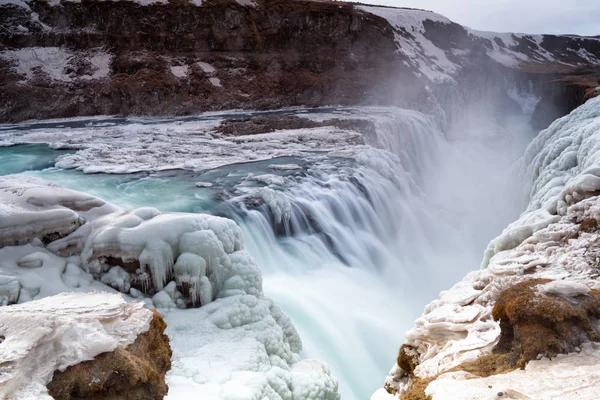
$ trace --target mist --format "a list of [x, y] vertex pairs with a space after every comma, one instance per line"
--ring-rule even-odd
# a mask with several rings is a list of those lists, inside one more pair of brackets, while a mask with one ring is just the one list
[[500, 32], [515, 32], [535, 34], [575, 34], [587, 36], [600, 35], [600, 5], [597, 1], [589, 0], [578, 0], [566, 3], [558, 0], [545, 1], [537, 0], [518, 1], [512, 0], [500, 0], [484, 2], [472, 0], [457, 0], [453, 1], [433, 0], [362, 0], [363, 3], [415, 8], [430, 10], [443, 15], [458, 23], [478, 30]]

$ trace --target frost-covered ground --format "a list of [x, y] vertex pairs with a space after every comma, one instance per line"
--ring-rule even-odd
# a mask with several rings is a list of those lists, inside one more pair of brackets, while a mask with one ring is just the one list
[[[491, 318], [491, 311], [501, 291], [519, 282], [539, 278], [553, 281], [537, 289], [542, 297], [550, 294], [566, 297], [588, 294], [591, 289], [600, 289], [597, 246], [600, 236], [593, 222], [600, 219], [600, 169], [598, 144], [600, 140], [600, 99], [592, 99], [568, 115], [554, 122], [549, 128], [538, 135], [517, 165], [526, 174], [529, 205], [527, 210], [496, 239], [491, 242], [484, 261], [484, 269], [470, 273], [464, 279], [427, 306], [424, 313], [406, 335], [406, 343], [416, 349], [418, 361], [414, 376], [421, 378], [440, 376], [424, 391], [434, 399], [492, 399], [503, 393], [503, 398], [524, 399], [593, 399], [600, 381], [597, 371], [600, 354], [600, 345], [593, 343], [583, 344], [580, 352], [559, 357], [552, 361], [545, 359], [530, 361], [526, 369], [480, 379], [463, 372], [445, 372], [462, 363], [490, 353], [500, 337], [500, 325]], [[396, 364], [388, 376], [387, 385], [400, 394], [410, 386], [412, 378]], [[374, 395], [373, 399], [395, 398], [382, 389]]]

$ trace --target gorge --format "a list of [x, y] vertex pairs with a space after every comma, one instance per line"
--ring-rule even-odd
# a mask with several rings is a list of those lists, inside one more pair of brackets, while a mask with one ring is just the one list
[[[474, 31], [427, 11], [320, 1], [33, 1], [0, 1], [0, 122], [0, 298], [6, 307], [71, 291], [110, 291], [157, 309], [163, 316], [173, 352], [167, 398], [250, 399], [401, 399], [424, 382], [433, 399], [460, 398], [538, 398], [519, 385], [518, 369], [504, 382], [501, 375], [471, 379], [450, 370], [490, 352], [501, 337], [502, 324], [492, 319], [492, 308], [503, 290], [528, 279], [545, 279], [565, 284], [538, 290], [544, 295], [587, 296], [597, 290], [597, 260], [593, 257], [598, 179], [595, 138], [599, 131], [600, 39], [573, 36], [500, 34]], [[591, 340], [579, 340], [556, 352], [585, 361], [574, 382], [597, 365], [597, 349]], [[547, 364], [535, 378], [541, 398], [553, 370]], [[598, 331], [597, 314], [588, 320], [589, 332]], [[25, 398], [12, 389], [1, 393], [9, 398]]]

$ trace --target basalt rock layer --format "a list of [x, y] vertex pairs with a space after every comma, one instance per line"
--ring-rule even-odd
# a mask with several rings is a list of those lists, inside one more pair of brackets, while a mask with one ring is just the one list
[[[597, 87], [596, 65], [600, 57], [600, 39], [569, 36], [495, 34], [470, 30], [433, 13], [417, 10], [359, 6], [345, 2], [260, 0], [255, 1], [211, 0], [189, 2], [185, 0], [155, 1], [18, 1], [0, 1], [0, 121], [110, 114], [177, 115], [236, 108], [259, 109], [301, 106], [378, 104], [426, 109], [439, 108], [439, 113], [449, 117], [460, 107], [483, 98], [494, 98], [492, 107], [500, 112], [515, 106], [507, 95], [507, 90], [514, 87], [532, 91], [543, 98], [538, 124], [545, 125], [548, 113], [569, 111], [583, 101], [586, 90]], [[575, 89], [567, 105], [556, 103], [555, 93], [570, 89], [573, 85]], [[564, 78], [575, 75], [586, 78], [576, 80]]]

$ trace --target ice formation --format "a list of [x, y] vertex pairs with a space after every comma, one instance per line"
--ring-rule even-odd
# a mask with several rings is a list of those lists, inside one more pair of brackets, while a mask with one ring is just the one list
[[528, 208], [516, 222], [510, 225], [500, 237], [492, 242], [486, 254], [486, 268], [469, 273], [464, 279], [427, 306], [423, 314], [406, 334], [406, 344], [413, 349], [417, 364], [412, 374], [395, 364], [385, 384], [397, 397], [381, 389], [372, 396], [373, 400], [398, 398], [411, 384], [412, 380], [440, 376], [427, 386], [426, 393], [434, 399], [475, 398], [497, 398], [500, 392], [513, 399], [542, 398], [581, 399], [586, 397], [598, 383], [598, 375], [589, 371], [597, 369], [600, 346], [593, 343], [585, 344], [581, 353], [562, 356], [555, 360], [531, 361], [525, 371], [516, 371], [487, 378], [476, 378], [464, 372], [446, 372], [452, 368], [490, 353], [500, 337], [500, 325], [490, 317], [492, 308], [501, 291], [523, 281], [540, 278], [551, 281], [537, 287], [540, 296], [556, 295], [565, 298], [588, 295], [590, 290], [599, 288], [597, 268], [600, 256], [596, 248], [600, 235], [598, 224], [600, 217], [599, 177], [600, 173], [600, 150], [598, 146], [600, 131], [600, 99], [594, 99], [554, 123], [532, 142], [519, 164], [531, 181]]
[[53, 399], [47, 393], [46, 386], [56, 370], [63, 371], [70, 366], [92, 359], [99, 354], [132, 344], [140, 334], [147, 331], [152, 317], [152, 312], [142, 307], [141, 303], [126, 303], [121, 296], [100, 292], [91, 293], [65, 293], [39, 300], [6, 307], [0, 307], [0, 334], [2, 339], [0, 351], [0, 361], [2, 368], [0, 375], [0, 397], [7, 400], [30, 399]]
[[13, 129], [4, 130], [0, 139], [0, 146], [27, 143], [47, 143], [58, 149], [75, 149], [73, 153], [61, 155], [56, 166], [62, 168], [76, 168], [86, 173], [110, 173], [119, 174], [143, 171], [161, 171], [179, 169], [202, 171], [237, 163], [270, 159], [281, 157], [302, 156], [311, 152], [326, 153], [363, 143], [363, 137], [359, 132], [328, 127], [309, 129], [293, 129], [261, 134], [230, 137], [216, 134], [214, 130], [220, 120], [216, 113], [213, 118], [204, 118], [179, 121], [167, 119], [151, 124], [143, 119], [134, 119], [118, 124], [109, 121], [96, 123], [92, 120], [85, 126], [66, 127], [62, 126], [41, 127], [26, 123], [15, 125]]
[[[338, 384], [326, 365], [314, 360], [302, 360], [299, 355], [302, 347], [300, 338], [290, 321], [272, 301], [263, 295], [261, 273], [251, 257], [244, 249], [241, 229], [232, 220], [203, 214], [163, 213], [148, 207], [126, 211], [92, 196], [62, 188], [38, 179], [19, 176], [0, 177], [0, 195], [6, 239], [14, 240], [0, 249], [0, 304], [26, 303], [0, 308], [0, 317], [43, 304], [45, 297], [62, 292], [100, 290], [119, 292], [153, 306], [164, 312], [173, 342], [174, 367], [169, 379], [172, 398], [238, 399], [242, 398], [316, 400], [339, 399]], [[94, 342], [73, 339], [73, 347], [79, 342], [86, 346], [82, 351], [64, 349], [78, 356], [80, 361], [105, 351], [117, 341], [105, 341], [98, 333]], [[35, 387], [16, 394], [11, 399], [26, 399], [32, 390], [41, 392], [49, 377], [45, 375], [31, 381]], [[69, 358], [59, 357], [56, 365], [47, 370], [48, 374], [71, 365]], [[103, 294], [110, 305], [118, 299], [120, 307], [140, 307], [133, 303], [123, 303], [120, 297]], [[68, 318], [68, 313], [73, 313], [72, 321], [77, 321], [77, 314], [72, 308], [62, 313], [52, 311], [57, 318]], [[105, 329], [116, 329], [121, 336], [128, 332], [114, 324]], [[14, 332], [3, 332], [5, 347]], [[19, 374], [26, 373], [27, 366], [14, 369]], [[78, 300], [77, 294], [57, 298]], [[94, 335], [95, 326], [81, 334]], [[48, 300], [49, 307], [61, 300]], [[97, 318], [103, 309], [99, 308], [93, 316]], [[65, 338], [76, 338], [61, 331]], [[187, 307], [201, 307], [196, 309], [178, 310]], [[18, 376], [10, 381], [23, 381]], [[42, 303], [27, 302], [39, 299]]]
[[89, 210], [97, 208], [106, 208], [103, 201], [95, 197], [61, 188], [48, 182], [22, 177], [3, 177], [0, 183], [0, 246], [27, 244], [36, 238], [42, 241], [50, 241], [67, 235], [75, 231], [83, 223], [82, 219]]

